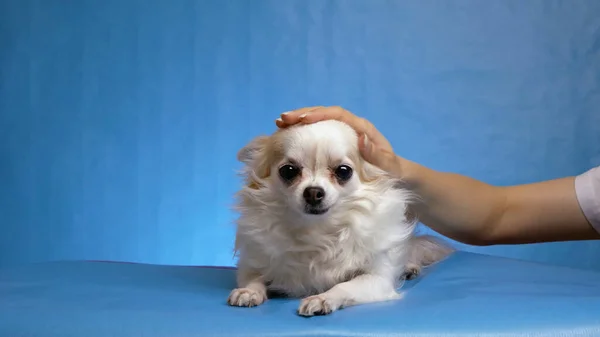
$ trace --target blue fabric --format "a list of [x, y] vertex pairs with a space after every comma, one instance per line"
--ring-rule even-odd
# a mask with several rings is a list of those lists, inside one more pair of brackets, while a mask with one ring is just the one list
[[[600, 163], [600, 1], [496, 0], [326, 0], [0, 0], [0, 265], [53, 260], [115, 260], [161, 264], [230, 265], [234, 239], [232, 197], [239, 186], [235, 153], [254, 136], [274, 131], [274, 119], [284, 110], [311, 105], [342, 105], [370, 119], [386, 135], [399, 154], [436, 169], [461, 173], [499, 185], [530, 182], [580, 173]], [[461, 248], [486, 253], [600, 270], [600, 242], [587, 241], [533, 245]]]
[[256, 308], [236, 308], [225, 305], [226, 297], [234, 286], [234, 270], [209, 268], [94, 262], [61, 262], [29, 265], [0, 271], [0, 336], [13, 337], [108, 337], [275, 336], [426, 336], [430, 335], [467, 336], [600, 336], [600, 273], [475, 254], [459, 252], [430, 270], [422, 277], [406, 284], [406, 297], [399, 301], [364, 305], [343, 309], [329, 316], [305, 318], [296, 315], [295, 311], [299, 302], [295, 299], [273, 299]]

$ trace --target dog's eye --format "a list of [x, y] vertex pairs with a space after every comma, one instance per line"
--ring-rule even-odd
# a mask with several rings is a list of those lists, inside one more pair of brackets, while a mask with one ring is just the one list
[[346, 165], [340, 165], [335, 169], [334, 173], [337, 179], [341, 182], [345, 182], [349, 180], [352, 176], [353, 171], [352, 168]]
[[292, 180], [298, 176], [301, 172], [300, 168], [297, 167], [293, 165], [287, 164], [279, 168], [279, 174], [282, 179], [288, 182], [292, 181]]

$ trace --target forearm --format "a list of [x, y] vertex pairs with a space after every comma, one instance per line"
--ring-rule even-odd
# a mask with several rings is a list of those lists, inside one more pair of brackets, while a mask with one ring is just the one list
[[600, 234], [591, 226], [580, 207], [575, 190], [575, 177], [568, 177], [535, 183], [502, 188], [507, 197], [506, 209], [495, 230], [493, 237], [498, 243], [509, 244], [545, 242], [600, 239]]
[[439, 233], [462, 242], [477, 245], [526, 243], [575, 240], [598, 239], [600, 235], [590, 225], [580, 208], [575, 191], [574, 178], [570, 177], [537, 183], [506, 187], [497, 187], [462, 175], [435, 171], [409, 161], [402, 161], [402, 173], [410, 187], [421, 198], [414, 207], [420, 221]]
[[468, 244], [481, 245], [493, 244], [492, 231], [502, 218], [506, 205], [506, 196], [502, 189], [459, 174], [439, 172], [401, 158], [401, 175], [408, 184], [409, 188], [420, 198], [412, 207], [421, 222], [439, 233], [451, 238]]

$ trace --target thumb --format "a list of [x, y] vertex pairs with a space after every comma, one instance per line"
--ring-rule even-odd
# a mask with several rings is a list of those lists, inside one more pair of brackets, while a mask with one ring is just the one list
[[398, 160], [397, 156], [393, 153], [388, 151], [384, 151], [375, 144], [369, 140], [369, 138], [364, 134], [359, 135], [359, 149], [361, 154], [366, 161], [372, 164], [389, 173], [397, 173], [399, 170], [398, 164]]

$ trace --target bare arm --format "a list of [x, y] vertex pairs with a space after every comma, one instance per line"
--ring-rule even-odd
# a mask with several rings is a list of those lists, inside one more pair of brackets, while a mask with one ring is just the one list
[[280, 128], [299, 123], [312, 123], [327, 119], [335, 119], [343, 121], [353, 127], [359, 135], [361, 153], [367, 161], [405, 180], [409, 188], [417, 194], [421, 200], [414, 208], [422, 222], [434, 230], [455, 240], [470, 244], [480, 245], [528, 243], [556, 241], [600, 239], [600, 235], [589, 223], [581, 209], [575, 193], [574, 177], [570, 177], [530, 184], [507, 187], [498, 187], [458, 174], [438, 172], [395, 155], [393, 149], [385, 137], [369, 122], [339, 107], [309, 107], [284, 114], [275, 122]]
[[401, 159], [402, 170], [412, 189], [422, 200], [415, 208], [422, 222], [442, 234], [462, 242], [477, 245], [530, 243], [558, 241], [600, 239], [600, 234], [591, 226], [580, 208], [575, 191], [574, 177], [570, 177], [536, 183], [506, 187], [496, 187], [462, 175], [435, 171], [409, 161]]

